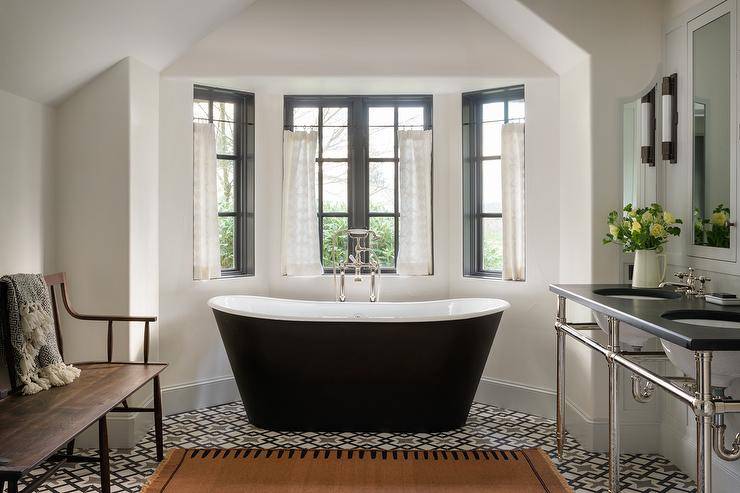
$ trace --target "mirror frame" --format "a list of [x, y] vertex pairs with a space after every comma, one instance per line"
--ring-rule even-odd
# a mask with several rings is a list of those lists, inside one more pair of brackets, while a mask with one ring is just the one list
[[[730, 89], [730, 175], [730, 199], [731, 223], [735, 222], [738, 215], [738, 207], [737, 195], [738, 191], [737, 154], [738, 125], [737, 110], [737, 76], [736, 69], [737, 47], [737, 21], [734, 1], [727, 0], [690, 20], [687, 25], [687, 75], [686, 88], [687, 112], [685, 117], [688, 123], [685, 127], [684, 137], [687, 143], [688, 182], [687, 195], [687, 207], [684, 213], [684, 226], [682, 233], [687, 235], [687, 256], [697, 260], [697, 267], [716, 271], [722, 267], [713, 266], [711, 261], [737, 262], [737, 227], [731, 226], [730, 232], [730, 248], [721, 248], [698, 245], [694, 245], [693, 230], [694, 140], [694, 126], [693, 109], [694, 105], [693, 88], [693, 34], [697, 30], [726, 14], [730, 14], [730, 72], [731, 76]], [[706, 258], [707, 264], [700, 261]]]

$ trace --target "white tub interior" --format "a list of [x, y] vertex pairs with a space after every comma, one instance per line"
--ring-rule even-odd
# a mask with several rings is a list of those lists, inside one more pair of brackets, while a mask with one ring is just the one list
[[208, 303], [211, 308], [228, 313], [266, 319], [308, 321], [361, 321], [412, 322], [450, 320], [472, 318], [492, 314], [506, 310], [511, 305], [504, 300], [488, 298], [468, 298], [415, 302], [354, 302], [308, 301], [241, 295], [230, 295], [211, 298]]

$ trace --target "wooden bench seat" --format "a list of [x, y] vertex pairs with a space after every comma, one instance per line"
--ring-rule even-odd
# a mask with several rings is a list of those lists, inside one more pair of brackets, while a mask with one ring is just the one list
[[0, 401], [0, 473], [20, 477], [26, 474], [40, 463], [57, 453], [61, 444], [66, 444], [133, 393], [160, 373], [167, 366], [163, 364], [126, 364], [105, 362], [76, 364], [83, 372], [75, 382], [63, 387], [57, 387], [30, 396], [12, 395]]
[[[149, 361], [150, 323], [156, 321], [156, 317], [145, 316], [93, 315], [80, 314], [71, 307], [67, 294], [65, 275], [61, 273], [44, 277], [50, 289], [58, 348], [63, 358], [63, 348], [57, 297], [61, 298], [63, 306], [71, 317], [79, 320], [107, 322], [107, 362], [74, 363], [82, 372], [73, 383], [26, 396], [21, 395], [14, 372], [15, 366], [11, 349], [4, 352], [12, 386], [10, 395], [0, 400], [0, 493], [8, 483], [8, 493], [19, 493], [19, 479], [43, 463], [47, 463], [48, 470], [25, 487], [21, 493], [30, 493], [40, 486], [64, 464], [72, 462], [100, 462], [101, 493], [110, 493], [109, 447], [106, 416], [110, 412], [150, 412], [154, 414], [156, 453], [157, 461], [163, 460], [163, 437], [160, 374], [168, 364]], [[114, 322], [139, 322], [144, 324], [143, 362], [112, 362]], [[75, 437], [97, 421], [99, 436], [99, 458], [74, 455]], [[153, 382], [153, 407], [130, 407], [126, 399], [149, 382]], [[4, 284], [0, 282], [0, 316], [6, 317]], [[11, 348], [9, 334], [3, 334], [5, 347]]]

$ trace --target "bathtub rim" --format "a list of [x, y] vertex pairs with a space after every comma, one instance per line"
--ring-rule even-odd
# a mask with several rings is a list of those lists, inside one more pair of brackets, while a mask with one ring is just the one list
[[223, 298], [243, 298], [257, 300], [270, 300], [300, 304], [335, 305], [339, 302], [331, 301], [303, 300], [250, 295], [221, 295], [210, 298], [207, 303], [210, 308], [214, 310], [238, 316], [268, 320], [300, 322], [314, 322], [329, 323], [334, 322], [389, 323], [440, 322], [483, 317], [506, 311], [512, 306], [508, 301], [497, 298], [478, 297], [452, 298], [436, 300], [417, 301], [381, 302], [374, 303], [366, 302], [348, 302], [340, 303], [345, 307], [356, 307], [360, 310], [369, 306], [378, 305], [428, 305], [459, 301], [469, 301], [489, 303], [495, 302], [492, 307], [484, 310], [453, 314], [420, 315], [399, 317], [400, 316], [374, 316], [358, 317], [354, 315], [296, 315], [255, 311], [248, 311], [218, 304]]

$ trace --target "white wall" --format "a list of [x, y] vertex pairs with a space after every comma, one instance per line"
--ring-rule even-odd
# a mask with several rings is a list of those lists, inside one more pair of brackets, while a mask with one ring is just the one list
[[[40, 104], [0, 90], [0, 107], [3, 113], [0, 122], [0, 230], [5, 232], [0, 247], [0, 276], [19, 272], [44, 273], [52, 268], [54, 252], [54, 226], [53, 217], [54, 197], [53, 182], [54, 178], [53, 159], [53, 109]], [[4, 359], [0, 364], [0, 388], [8, 388], [7, 371]]]
[[[73, 306], [82, 313], [156, 315], [158, 306], [158, 185], [159, 73], [135, 59], [126, 58], [88, 83], [58, 107], [56, 118], [56, 206], [57, 246], [55, 260], [56, 269], [67, 272], [68, 288]], [[65, 358], [69, 361], [101, 360], [106, 357], [106, 328], [104, 323], [80, 322], [62, 314], [62, 330], [65, 341]], [[114, 324], [114, 360], [141, 360], [143, 349], [143, 324]], [[110, 420], [113, 446], [129, 446], [135, 443], [133, 415], [117, 415]], [[147, 387], [131, 398], [132, 405], [140, 405], [151, 399], [151, 389]], [[155, 323], [151, 336], [151, 360], [157, 360], [158, 332]], [[83, 444], [95, 444], [90, 435], [81, 438]]]
[[[484, 376], [499, 381], [542, 389], [554, 388], [553, 370], [555, 365], [553, 318], [554, 296], [548, 292], [548, 284], [559, 280], [559, 246], [557, 241], [562, 223], [556, 211], [560, 186], [559, 145], [558, 134], [550, 131], [559, 124], [559, 86], [557, 78], [525, 81], [526, 117], [525, 155], [526, 159], [526, 213], [527, 261], [525, 282], [512, 282], [462, 277], [462, 197], [461, 132], [450, 132], [448, 193], [449, 249], [450, 295], [454, 297], [483, 296], [507, 299], [513, 307], [504, 314]], [[447, 103], [453, 107], [451, 127], [457, 130], [461, 124], [461, 99], [459, 94], [451, 94]]]
[[[524, 5], [587, 53], [588, 57], [560, 75], [560, 124], [561, 174], [560, 216], [564, 222], [560, 238], [560, 274], [562, 282], [619, 282], [620, 265], [618, 248], [601, 246], [608, 212], [620, 207], [621, 187], [620, 119], [621, 101], [641, 92], [654, 77], [661, 59], [661, 24], [663, 16], [662, 3], [633, 0], [621, 2], [574, 0], [554, 2], [543, 0], [520, 0]], [[568, 353], [569, 396], [590, 421], [602, 423], [607, 413], [607, 398], [601, 390], [605, 381], [604, 359], [583, 348], [573, 346]], [[571, 302], [569, 320], [584, 320], [589, 316]]]
[[[129, 137], [130, 155], [129, 170], [129, 274], [130, 284], [129, 288], [130, 314], [157, 314], [159, 298], [159, 208], [159, 73], [135, 59], [129, 59], [130, 79], [129, 102], [130, 108]], [[129, 356], [135, 359], [143, 359], [143, 326], [139, 324], [133, 328], [129, 342]], [[158, 346], [157, 324], [153, 324], [151, 355], [153, 360], [157, 360]]]
[[[129, 313], [130, 304], [129, 295], [129, 176], [130, 145], [129, 140], [129, 61], [122, 61], [89, 83], [58, 107], [56, 120], [57, 136], [56, 224], [57, 228], [57, 248], [56, 265], [58, 270], [67, 272], [71, 298], [75, 308], [84, 313]], [[64, 317], [62, 322], [66, 359], [73, 361], [105, 357], [106, 328]], [[124, 330], [116, 330], [114, 357], [128, 358], [128, 333]]]
[[[198, 393], [221, 391], [220, 384], [231, 372], [213, 317], [205, 303], [211, 297], [224, 294], [244, 294], [267, 295], [269, 291], [265, 269], [267, 250], [275, 247], [263, 241], [257, 242], [255, 254], [256, 276], [194, 282], [192, 274], [193, 203], [192, 198], [192, 109], [193, 81], [162, 78], [160, 86], [160, 178], [159, 201], [160, 248], [159, 255], [160, 298], [159, 302], [160, 358], [171, 365], [163, 376], [165, 412], [175, 412], [193, 404], [216, 402]], [[257, 144], [255, 178], [257, 184], [255, 201], [256, 211], [267, 211], [266, 200], [270, 191], [262, 186], [269, 172], [266, 161], [262, 157], [265, 149]], [[257, 238], [265, 238], [267, 222], [274, 219], [265, 213], [255, 216], [255, 230]], [[255, 126], [256, 138], [260, 140], [265, 129], [261, 123]], [[226, 395], [233, 397], [233, 384], [226, 384], [232, 391]]]
[[[87, 84], [57, 108], [57, 146], [56, 215], [57, 237], [56, 269], [67, 272], [70, 294], [74, 306], [81, 312], [112, 314], [156, 314], [157, 305], [158, 247], [158, 146], [158, 73], [134, 59], [125, 59]], [[91, 324], [65, 318], [62, 323], [69, 361], [105, 357], [105, 329]], [[141, 327], [132, 323], [131, 338], [126, 327], [116, 326], [114, 358], [138, 358], [142, 346]]]
[[0, 230], [5, 232], [0, 249], [0, 275], [21, 272], [42, 272], [51, 267], [53, 256], [53, 240], [54, 224], [52, 218], [54, 198], [53, 181], [52, 138], [53, 109], [46, 106], [0, 90], [0, 106], [3, 115], [0, 119], [0, 212]]

